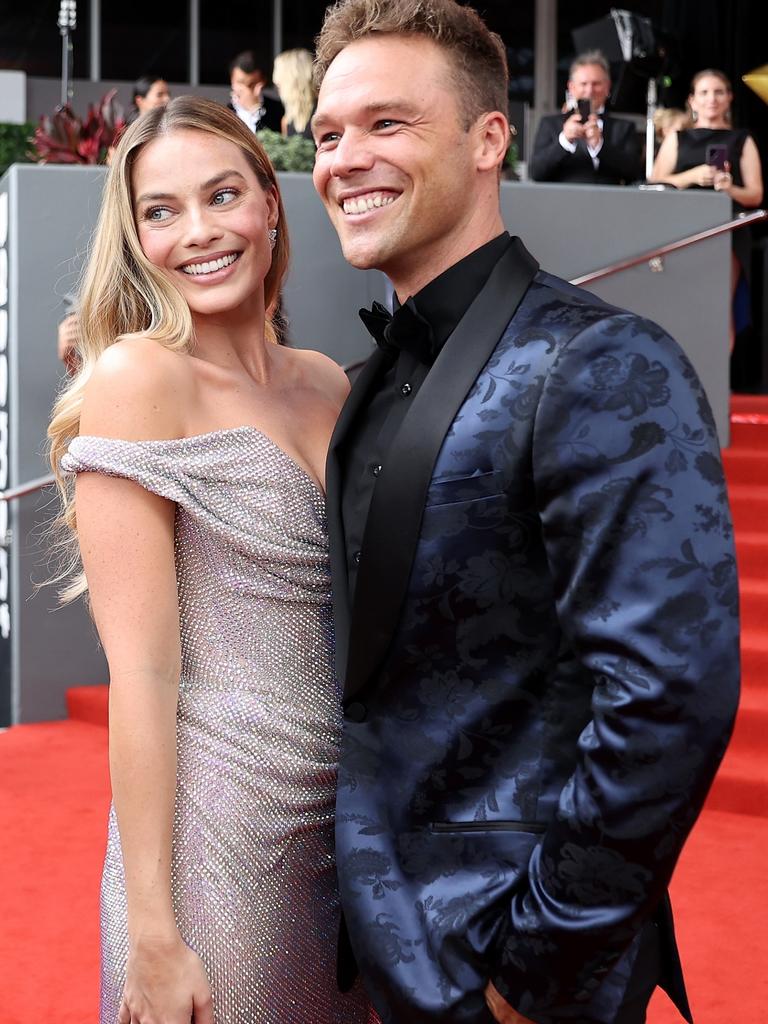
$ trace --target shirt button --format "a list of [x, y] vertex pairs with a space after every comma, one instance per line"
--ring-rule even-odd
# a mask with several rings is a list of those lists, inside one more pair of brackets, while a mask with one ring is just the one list
[[372, 466], [372, 472], [375, 477], [377, 477], [381, 474], [382, 466], [379, 464]]
[[406, 382], [400, 387], [400, 391], [402, 395], [407, 397], [412, 391], [412, 386]]
[[359, 550], [354, 553], [353, 558], [355, 564], [359, 564], [361, 559], [361, 553]]

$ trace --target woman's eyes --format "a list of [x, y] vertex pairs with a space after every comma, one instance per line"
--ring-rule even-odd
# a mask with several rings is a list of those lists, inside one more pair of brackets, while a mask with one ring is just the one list
[[161, 222], [168, 219], [171, 215], [171, 211], [166, 207], [153, 207], [145, 211], [144, 218], [145, 220], [153, 222]]
[[[211, 199], [211, 205], [216, 206], [222, 206], [227, 205], [239, 197], [240, 191], [232, 186], [215, 192]], [[160, 206], [148, 208], [144, 214], [144, 220], [156, 223], [161, 223], [171, 218], [174, 211], [168, 207]]]
[[217, 191], [212, 198], [212, 205], [216, 205], [219, 206], [228, 204], [238, 197], [240, 193], [238, 189], [231, 187]]

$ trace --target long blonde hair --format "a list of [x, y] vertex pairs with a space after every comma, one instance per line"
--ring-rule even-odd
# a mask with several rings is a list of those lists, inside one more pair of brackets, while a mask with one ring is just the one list
[[287, 123], [292, 124], [299, 134], [304, 131], [312, 115], [316, 100], [316, 94], [313, 82], [313, 56], [307, 49], [293, 49], [278, 54], [274, 59], [272, 79], [279, 92], [285, 111]]
[[133, 208], [132, 169], [142, 148], [157, 138], [179, 130], [194, 130], [221, 137], [239, 147], [264, 189], [274, 188], [278, 203], [278, 230], [271, 265], [264, 282], [266, 318], [265, 333], [268, 342], [278, 340], [269, 311], [275, 309], [289, 261], [289, 245], [284, 211], [274, 170], [256, 137], [239, 118], [218, 103], [184, 95], [171, 101], [165, 108], [151, 110], [127, 129], [118, 145], [108, 173], [100, 213], [83, 276], [79, 299], [79, 371], [57, 398], [48, 430], [50, 459], [63, 507], [55, 526], [62, 526], [56, 544], [60, 568], [52, 582], [63, 584], [59, 597], [65, 603], [85, 592], [88, 586], [81, 568], [76, 535], [74, 480], [61, 472], [61, 460], [71, 440], [78, 435], [84, 390], [98, 359], [108, 347], [128, 337], [149, 337], [173, 351], [189, 351], [194, 341], [193, 319], [181, 292], [144, 255], [139, 241]]

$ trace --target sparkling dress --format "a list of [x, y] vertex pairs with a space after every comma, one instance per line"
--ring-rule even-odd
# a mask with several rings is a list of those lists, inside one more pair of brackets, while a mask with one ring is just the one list
[[[264, 434], [249, 426], [173, 440], [132, 442], [84, 436], [72, 440], [62, 468], [70, 472], [94, 471], [127, 478], [176, 503], [175, 550], [181, 629], [182, 664], [177, 720], [178, 769], [173, 841], [172, 891], [177, 923], [183, 938], [202, 957], [212, 986], [216, 1024], [364, 1024], [374, 1018], [360, 989], [341, 996], [336, 987], [336, 950], [339, 912], [333, 848], [336, 766], [341, 727], [340, 697], [332, 665], [333, 638], [324, 496], [304, 470]], [[123, 867], [115, 813], [111, 809], [101, 897], [101, 1024], [115, 1024], [120, 1004], [128, 948]]]

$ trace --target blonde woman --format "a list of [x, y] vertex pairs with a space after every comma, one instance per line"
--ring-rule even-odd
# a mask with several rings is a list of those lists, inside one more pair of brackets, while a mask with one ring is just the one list
[[110, 763], [114, 798], [102, 885], [102, 1024], [295, 1024], [363, 1024], [369, 1013], [361, 995], [339, 996], [334, 975], [338, 916], [332, 841], [340, 705], [334, 676], [323, 482], [327, 442], [348, 386], [338, 367], [320, 354], [279, 348], [267, 315], [287, 268], [288, 238], [275, 175], [255, 136], [231, 113], [214, 103], [183, 96], [143, 116], [122, 137], [111, 168], [81, 299], [81, 369], [58, 401], [50, 428], [52, 461], [65, 500], [65, 521], [75, 530], [85, 575], [71, 580], [67, 598], [87, 590], [110, 670]]
[[304, 49], [293, 49], [281, 53], [276, 56], [273, 67], [273, 81], [278, 90], [285, 112], [282, 122], [282, 132], [283, 136], [302, 135], [311, 140], [312, 135], [309, 125], [316, 102], [316, 94], [312, 80], [313, 68], [313, 58], [311, 53]]

